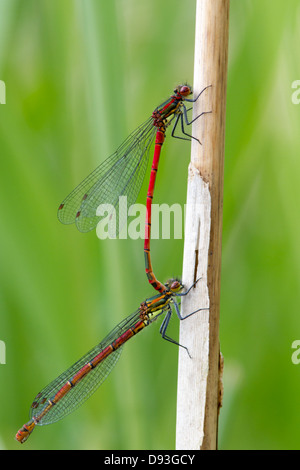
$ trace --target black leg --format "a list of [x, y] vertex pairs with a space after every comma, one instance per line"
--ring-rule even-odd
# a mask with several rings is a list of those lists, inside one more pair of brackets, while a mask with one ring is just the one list
[[[186, 125], [190, 125], [203, 115], [211, 113], [211, 111], [207, 112], [203, 112], [189, 122], [187, 115], [187, 110], [184, 104], [183, 106], [183, 112], [177, 115], [172, 131], [171, 136], [182, 140], [186, 140], [190, 141], [192, 139], [198, 141], [200, 145], [202, 145], [201, 144], [200, 140], [193, 136], [185, 132], [183, 117], [184, 116], [185, 121]], [[181, 128], [182, 134], [183, 134], [189, 137], [189, 138], [182, 137], [178, 136], [175, 135], [175, 131], [177, 127], [180, 118], [181, 122]]]
[[191, 357], [187, 348], [168, 336], [166, 334], [167, 328], [169, 324], [170, 319], [172, 314], [172, 310], [170, 306], [168, 306], [168, 310], [166, 315], [161, 325], [160, 330], [159, 330], [162, 337], [164, 339], [176, 345], [184, 348], [187, 352], [190, 358], [192, 358]]
[[174, 305], [176, 313], [178, 317], [181, 321], [186, 319], [198, 312], [204, 310], [209, 310], [209, 308], [202, 308], [198, 309], [195, 311], [189, 314], [184, 317], [181, 316], [178, 305], [175, 301], [174, 304]]
[[185, 101], [190, 102], [196, 102], [203, 92], [208, 88], [212, 86], [213, 85], [208, 85], [210, 86], [206, 86], [199, 94], [195, 99], [189, 99], [185, 98]]
[[[184, 125], [183, 116], [181, 113], [181, 129], [183, 134], [186, 135], [191, 138], [198, 141], [201, 145], [201, 142], [196, 138], [189, 134], [185, 132]], [[199, 116], [189, 123], [187, 119], [186, 111], [186, 107], [184, 106], [183, 105], [184, 114], [187, 125], [189, 125], [193, 122], [204, 113], [201, 113]]]
[[177, 293], [174, 295], [179, 296], [184, 296], [188, 295], [188, 294], [191, 290], [197, 283], [198, 281], [202, 279], [201, 277], [197, 279], [190, 287], [185, 293]]
[[[164, 339], [180, 347], [184, 348], [187, 352], [190, 358], [191, 358], [188, 348], [182, 345], [173, 339], [168, 336], [167, 336], [166, 332], [169, 324], [172, 313], [172, 309], [170, 305], [169, 304], [167, 312], [160, 327], [159, 331], [163, 339]], [[202, 310], [208, 310], [208, 308], [202, 308], [195, 311], [184, 317], [181, 316], [178, 305], [174, 300], [173, 302], [175, 309], [177, 315], [180, 320], [184, 320], [197, 312], [201, 311]], [[191, 286], [190, 290], [193, 286]]]
[[203, 115], [206, 114], [212, 113], [212, 111], [207, 112], [203, 112], [201, 113], [193, 119], [190, 121], [188, 121], [187, 112], [187, 110], [185, 106], [183, 104], [183, 112], [185, 119], [185, 121], [187, 125], [190, 125]]
[[[185, 132], [184, 126], [183, 117], [182, 113], [181, 113], [177, 115], [175, 123], [172, 130], [171, 136], [178, 139], [190, 141], [192, 139], [197, 140], [201, 145], [201, 142], [196, 138], [189, 134]], [[179, 118], [181, 121], [181, 130], [183, 134], [189, 137], [188, 139], [184, 137], [177, 136], [174, 134], [177, 126], [178, 124]], [[184, 109], [186, 109], [185, 107], [184, 105]]]
[[174, 134], [178, 124], [178, 122], [181, 116], [181, 114], [177, 114], [176, 117], [176, 119], [172, 130], [171, 135], [173, 138], [176, 138], [184, 140], [189, 140], [182, 137], [176, 136]]

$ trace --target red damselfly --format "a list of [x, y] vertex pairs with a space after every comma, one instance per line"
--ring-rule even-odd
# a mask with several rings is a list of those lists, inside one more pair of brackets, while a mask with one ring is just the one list
[[181, 292], [184, 287], [178, 279], [171, 279], [165, 285], [164, 294], [159, 294], [144, 301], [136, 311], [121, 322], [97, 345], [46, 387], [35, 397], [30, 409], [31, 418], [16, 434], [17, 441], [24, 443], [37, 425], [44, 425], [53, 423], [61, 419], [73, 411], [92, 395], [107, 377], [116, 363], [122, 351], [122, 347], [128, 340], [153, 322], [161, 315], [166, 313], [159, 330], [163, 338], [175, 344], [180, 345], [166, 334], [172, 311], [172, 304], [180, 320], [184, 320], [195, 313], [195, 311], [183, 318], [180, 313], [175, 297], [187, 295], [195, 283], [185, 293]]
[[[175, 117], [175, 121], [171, 136], [184, 140], [196, 139], [200, 144], [200, 141], [191, 135], [186, 133], [184, 127], [184, 118], [186, 124], [190, 125], [201, 116], [210, 112], [203, 112], [191, 121], [188, 120], [186, 108], [183, 101], [193, 102], [197, 101], [200, 96], [208, 87], [205, 87], [194, 100], [186, 98], [192, 93], [191, 87], [187, 85], [179, 86], [174, 90], [174, 94], [170, 98], [165, 104], [155, 110], [152, 115], [153, 120], [153, 124], [157, 130], [155, 143], [154, 154], [150, 176], [147, 197], [144, 247], [145, 265], [146, 274], [149, 282], [156, 290], [162, 293], [165, 289], [164, 284], [157, 280], [154, 274], [151, 261], [150, 252], [151, 220], [151, 213], [153, 196], [161, 149], [165, 139], [166, 129]], [[190, 138], [173, 135], [180, 119], [181, 123], [181, 129], [183, 134]]]
[[[150, 147], [155, 137], [155, 146], [147, 196], [145, 232], [144, 251], [146, 276], [151, 285], [158, 291], [162, 293], [164, 289], [164, 284], [157, 280], [153, 271], [150, 254], [151, 212], [153, 195], [161, 148], [164, 142], [167, 128], [175, 118], [171, 136], [183, 140], [198, 139], [185, 132], [184, 124], [191, 125], [194, 121], [207, 112], [203, 112], [190, 121], [187, 114], [189, 110], [185, 106], [184, 101], [194, 103], [208, 86], [202, 90], [194, 100], [187, 97], [192, 94], [192, 89], [188, 84], [177, 86], [174, 90], [174, 94], [154, 110], [150, 118], [141, 125], [120, 145], [116, 151], [101, 164], [76, 187], [65, 199], [60, 205], [58, 211], [58, 219], [65, 224], [75, 223], [79, 231], [86, 232], [92, 230], [102, 218], [97, 213], [97, 208], [103, 204], [110, 206], [115, 212], [116, 229], [115, 236], [121, 228], [119, 223], [122, 219], [119, 214], [120, 195], [127, 197], [127, 206], [134, 204], [141, 187], [147, 167]], [[180, 121], [183, 137], [175, 135], [175, 131]]]
[[183, 101], [195, 102], [202, 92], [194, 100], [186, 98], [193, 92], [189, 85], [180, 85], [175, 88], [174, 93], [171, 97], [155, 109], [151, 116], [132, 133], [127, 138], [117, 149], [114, 153], [103, 162], [76, 187], [64, 200], [58, 208], [58, 219], [64, 224], [75, 224], [80, 232], [87, 232], [95, 228], [101, 217], [97, 213], [97, 208], [103, 204], [111, 206], [114, 210], [116, 215], [116, 236], [121, 228], [119, 222], [119, 196], [126, 196], [128, 208], [135, 202], [143, 181], [148, 163], [149, 151], [156, 135], [157, 144], [154, 158], [158, 158], [157, 154], [163, 142], [166, 129], [175, 118], [172, 134], [173, 137], [187, 139], [173, 135], [180, 120], [183, 134], [192, 138], [184, 129], [184, 120], [189, 125], [204, 113], [202, 113], [192, 121], [188, 122], [187, 111]]

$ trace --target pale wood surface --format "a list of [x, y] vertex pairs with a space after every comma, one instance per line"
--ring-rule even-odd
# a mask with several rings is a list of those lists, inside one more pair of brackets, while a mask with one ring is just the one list
[[188, 182], [183, 275], [183, 282], [188, 288], [198, 277], [202, 278], [182, 302], [182, 315], [184, 316], [200, 308], [209, 306], [209, 310], [200, 311], [185, 321], [181, 322], [179, 343], [189, 348], [192, 360], [183, 348], [179, 348], [176, 449], [217, 449], [218, 416], [220, 392], [219, 361], [219, 319], [221, 256], [224, 149], [228, 41], [229, 0], [197, 0], [194, 83], [194, 97], [207, 85], [212, 85], [201, 96], [194, 106], [194, 117], [205, 111], [213, 112], [198, 119], [193, 126], [192, 135], [200, 139], [202, 146], [193, 140]]

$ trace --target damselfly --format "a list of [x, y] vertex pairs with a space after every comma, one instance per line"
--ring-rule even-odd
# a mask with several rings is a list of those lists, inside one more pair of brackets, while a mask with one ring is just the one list
[[[188, 120], [187, 114], [187, 110], [183, 102], [185, 100], [189, 102], [195, 102], [208, 87], [204, 88], [195, 100], [185, 98], [193, 92], [190, 86], [186, 85], [182, 86], [178, 86], [174, 91], [175, 94], [170, 97], [170, 99], [154, 111], [152, 115], [153, 121], [153, 125], [157, 128], [154, 153], [148, 189], [146, 209], [145, 236], [144, 246], [145, 266], [146, 273], [149, 283], [158, 291], [162, 293], [165, 289], [164, 285], [155, 277], [152, 266], [150, 254], [151, 219], [151, 213], [153, 196], [161, 149], [165, 139], [166, 129], [175, 117], [175, 121], [171, 135], [176, 138], [185, 140], [196, 139], [200, 144], [200, 141], [191, 135], [186, 133], [184, 127], [184, 118], [187, 125], [191, 124], [201, 116], [210, 112], [203, 112], [191, 121]], [[174, 135], [175, 129], [180, 119], [182, 133], [190, 138], [188, 138]]]
[[181, 292], [184, 287], [178, 279], [171, 279], [165, 285], [164, 294], [159, 294], [144, 301], [136, 311], [121, 322], [98, 344], [68, 369], [37, 394], [30, 408], [31, 419], [17, 432], [16, 438], [20, 443], [24, 443], [37, 425], [44, 425], [53, 423], [61, 419], [73, 411], [92, 395], [108, 376], [120, 356], [124, 344], [131, 338], [153, 322], [161, 315], [166, 313], [159, 330], [163, 338], [175, 344], [180, 345], [166, 334], [172, 311], [172, 305], [179, 319], [183, 320], [196, 313], [194, 312], [182, 318], [175, 297], [187, 295], [193, 286], [184, 293]]
[[[80, 232], [87, 232], [95, 228], [102, 216], [97, 214], [97, 208], [103, 204], [111, 206], [114, 210], [116, 215], [116, 236], [120, 231], [119, 196], [126, 196], [128, 208], [135, 202], [143, 181], [147, 167], [150, 147], [157, 133], [157, 140], [154, 158], [158, 162], [159, 155], [166, 129], [175, 118], [172, 136], [186, 140], [186, 138], [175, 136], [174, 133], [180, 120], [182, 133], [191, 138], [184, 130], [184, 119], [188, 126], [204, 112], [189, 122], [186, 108], [183, 101], [196, 102], [202, 91], [195, 100], [186, 98], [193, 92], [189, 85], [180, 85], [175, 88], [174, 93], [171, 97], [155, 109], [151, 116], [132, 133], [127, 138], [117, 149], [114, 153], [103, 162], [76, 187], [64, 200], [58, 208], [58, 219], [64, 224], [75, 224]], [[152, 178], [150, 184], [154, 184], [154, 179]]]

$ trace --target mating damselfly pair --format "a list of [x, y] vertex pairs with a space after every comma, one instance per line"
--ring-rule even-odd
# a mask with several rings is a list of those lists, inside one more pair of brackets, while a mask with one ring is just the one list
[[[193, 93], [189, 84], [176, 87], [172, 96], [155, 109], [150, 117], [119, 146], [117, 150], [80, 183], [65, 199], [58, 208], [58, 219], [65, 224], [75, 223], [79, 231], [86, 232], [94, 229], [99, 220], [97, 209], [100, 204], [110, 204], [118, 213], [119, 209], [119, 195], [127, 196], [129, 203], [134, 203], [140, 190], [146, 172], [151, 144], [155, 140], [154, 153], [147, 196], [144, 251], [146, 275], [150, 283], [159, 293], [141, 303], [138, 309], [118, 324], [103, 340], [68, 369], [37, 394], [30, 408], [30, 420], [16, 433], [16, 439], [21, 443], [25, 442], [36, 426], [53, 423], [70, 413], [84, 402], [104, 381], [118, 360], [123, 346], [128, 340], [153, 322], [161, 315], [165, 314], [159, 331], [163, 338], [175, 344], [180, 345], [166, 334], [173, 307], [180, 321], [196, 313], [192, 312], [182, 319], [175, 297], [187, 295], [193, 286], [183, 292], [184, 287], [178, 279], [171, 279], [165, 284], [156, 279], [153, 271], [150, 254], [151, 218], [151, 209], [160, 154], [167, 129], [173, 121], [172, 137], [187, 140], [196, 139], [185, 131], [185, 125], [191, 125], [194, 121], [207, 112], [203, 112], [190, 121], [187, 114], [190, 109], [186, 108], [184, 101], [195, 102], [208, 87], [201, 91], [195, 99], [187, 98]], [[183, 136], [174, 135], [179, 123]]]

